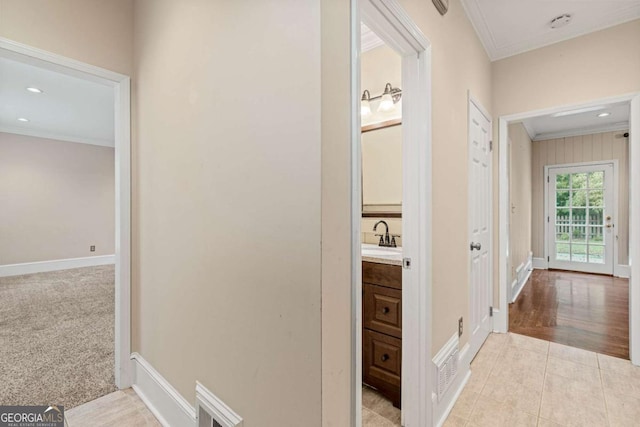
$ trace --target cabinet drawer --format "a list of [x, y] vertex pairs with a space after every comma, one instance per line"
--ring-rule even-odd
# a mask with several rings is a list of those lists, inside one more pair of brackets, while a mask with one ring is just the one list
[[401, 384], [401, 369], [402, 351], [401, 340], [389, 336], [365, 329], [363, 332], [363, 353], [364, 357], [363, 376], [366, 383], [377, 387], [381, 382], [391, 386], [399, 388]]
[[402, 291], [397, 289], [389, 288], [368, 284], [363, 285], [364, 294], [363, 298], [364, 328], [371, 329], [375, 331], [390, 335], [396, 338], [402, 339]]
[[401, 266], [368, 262], [362, 262], [362, 282], [372, 284], [398, 289], [402, 289], [402, 268]]

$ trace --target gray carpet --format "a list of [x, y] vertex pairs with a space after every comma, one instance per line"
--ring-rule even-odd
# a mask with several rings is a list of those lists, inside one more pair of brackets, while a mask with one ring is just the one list
[[114, 266], [110, 265], [0, 278], [0, 405], [64, 405], [66, 410], [116, 390], [114, 378]]

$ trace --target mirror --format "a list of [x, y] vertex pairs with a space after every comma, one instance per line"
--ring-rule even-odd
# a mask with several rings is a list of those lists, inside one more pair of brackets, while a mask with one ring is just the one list
[[402, 129], [401, 120], [398, 119], [362, 127], [361, 143], [362, 147], [362, 217], [401, 217], [402, 209]]

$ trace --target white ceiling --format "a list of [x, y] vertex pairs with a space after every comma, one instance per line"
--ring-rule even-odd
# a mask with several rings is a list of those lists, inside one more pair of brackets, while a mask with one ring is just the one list
[[[114, 147], [114, 91], [112, 87], [2, 57], [0, 57], [0, 132], [6, 132], [67, 141]], [[39, 94], [26, 91], [27, 86], [41, 89], [43, 93]], [[26, 123], [18, 121], [21, 116], [30, 120]]]
[[[623, 103], [611, 104], [604, 104], [598, 107], [602, 109], [594, 111], [590, 111], [558, 117], [554, 117], [551, 115], [540, 116], [524, 120], [523, 123], [529, 134], [533, 140], [541, 140], [611, 131], [629, 129], [630, 106], [628, 102]], [[598, 114], [607, 112], [611, 114], [606, 117], [598, 117]]]
[[[640, 18], [640, 0], [462, 0], [463, 5], [491, 60], [496, 60], [589, 33], [625, 22]], [[563, 14], [570, 14], [573, 21], [561, 28], [553, 29], [548, 25], [552, 19]]]
[[373, 49], [380, 46], [384, 45], [384, 43], [373, 31], [368, 28], [365, 24], [361, 23], [361, 50], [363, 53]]

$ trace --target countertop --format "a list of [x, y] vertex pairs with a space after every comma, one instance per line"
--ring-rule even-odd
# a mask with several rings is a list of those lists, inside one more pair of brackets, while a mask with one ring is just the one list
[[382, 247], [371, 244], [362, 244], [362, 262], [370, 262], [384, 264], [402, 266], [402, 248], [400, 247], [393, 248], [387, 247]]

